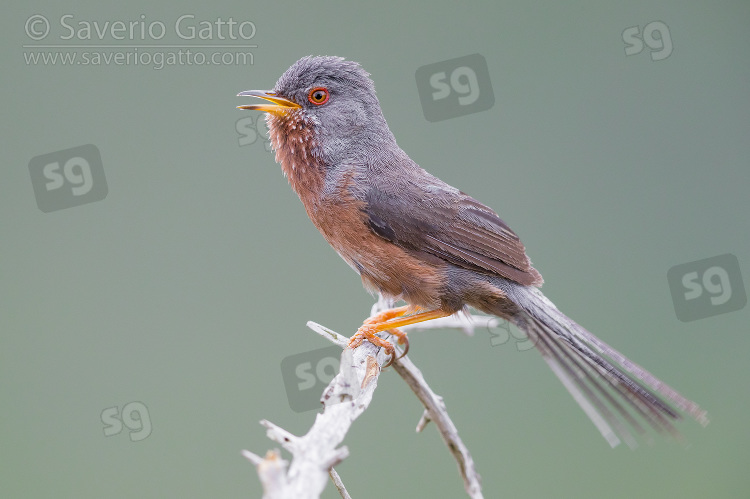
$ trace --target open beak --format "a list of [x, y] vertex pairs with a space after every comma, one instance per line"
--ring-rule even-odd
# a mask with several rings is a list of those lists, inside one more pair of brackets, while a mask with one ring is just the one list
[[277, 116], [282, 116], [292, 110], [301, 108], [300, 105], [288, 99], [278, 96], [274, 91], [252, 90], [239, 92], [238, 96], [245, 96], [258, 97], [270, 102], [270, 104], [257, 104], [237, 106], [238, 109], [255, 110], [271, 113]]

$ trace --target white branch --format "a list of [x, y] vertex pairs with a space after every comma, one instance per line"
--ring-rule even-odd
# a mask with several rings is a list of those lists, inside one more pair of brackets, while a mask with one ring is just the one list
[[341, 495], [342, 499], [352, 499], [345, 487], [340, 477], [334, 468], [330, 468], [329, 475], [335, 486]]
[[[324, 391], [321, 399], [325, 411], [316, 415], [316, 420], [306, 435], [298, 437], [265, 420], [260, 423], [267, 428], [267, 436], [278, 443], [293, 455], [292, 462], [287, 471], [288, 463], [282, 459], [277, 451], [269, 451], [264, 458], [243, 450], [243, 455], [255, 465], [264, 489], [264, 499], [294, 499], [319, 498], [330, 476], [343, 497], [349, 497], [338, 475], [332, 468], [349, 455], [347, 447], [339, 447], [354, 420], [364, 412], [371, 402], [383, 362], [387, 360], [384, 351], [366, 341], [354, 350], [346, 348], [349, 339], [315, 322], [308, 322], [308, 327], [333, 343], [343, 348], [339, 372]], [[480, 479], [468, 450], [460, 438], [441, 398], [430, 389], [420, 371], [408, 358], [404, 357], [394, 362], [393, 367], [415, 393], [426, 409], [416, 428], [420, 432], [429, 421], [433, 421], [456, 461], [468, 495], [472, 498], [482, 498]], [[481, 316], [456, 316], [449, 317], [406, 327], [401, 330], [418, 330], [445, 327], [459, 328], [471, 335], [477, 326], [489, 326], [498, 319]], [[391, 305], [381, 299], [373, 308], [373, 314]]]
[[[354, 420], [368, 407], [377, 384], [380, 366], [386, 359], [386, 354], [368, 342], [364, 342], [358, 349], [343, 349], [339, 373], [326, 388], [322, 397], [324, 412], [317, 414], [315, 422], [306, 435], [298, 437], [267, 421], [260, 422], [267, 428], [267, 436], [280, 444], [293, 455], [293, 461], [285, 474], [286, 464], [276, 454], [264, 459], [250, 457], [251, 453], [245, 451], [244, 455], [255, 464], [263, 486], [265, 499], [286, 498], [312, 499], [319, 497], [327, 482], [329, 470], [349, 455], [347, 447], [339, 447]], [[335, 332], [328, 339], [340, 337]]]
[[467, 448], [459, 436], [458, 431], [448, 414], [447, 410], [442, 398], [433, 392], [425, 380], [421, 372], [411, 361], [407, 356], [394, 362], [393, 367], [414, 392], [425, 407], [425, 410], [417, 425], [416, 431], [421, 432], [429, 421], [433, 421], [437, 427], [444, 441], [456, 460], [467, 494], [472, 498], [482, 498], [480, 477], [475, 468], [473, 460]]

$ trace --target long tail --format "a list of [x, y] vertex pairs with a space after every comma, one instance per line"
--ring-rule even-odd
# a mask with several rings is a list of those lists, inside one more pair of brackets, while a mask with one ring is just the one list
[[672, 388], [601, 340], [566, 316], [535, 287], [513, 286], [509, 291], [511, 298], [523, 311], [515, 319], [516, 325], [526, 332], [547, 363], [612, 447], [624, 440], [631, 448], [637, 445], [630, 428], [640, 435], [647, 433], [641, 422], [645, 422], [658, 432], [666, 432], [677, 438], [682, 438], [672, 423], [681, 418], [680, 412], [688, 414], [704, 426], [708, 423], [707, 413], [695, 403], [685, 398]]

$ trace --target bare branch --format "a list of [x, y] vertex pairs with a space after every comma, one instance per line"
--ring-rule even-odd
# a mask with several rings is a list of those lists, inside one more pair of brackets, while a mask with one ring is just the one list
[[262, 458], [246, 450], [241, 453], [255, 465], [264, 490], [264, 498], [284, 497], [284, 491], [287, 487], [287, 473], [286, 473], [288, 462], [282, 459], [278, 450], [269, 450], [264, 458]]
[[[323, 412], [316, 415], [316, 420], [306, 435], [298, 437], [268, 421], [260, 421], [267, 429], [267, 436], [292, 454], [291, 466], [282, 459], [277, 451], [269, 451], [263, 459], [247, 450], [242, 454], [255, 465], [264, 488], [264, 499], [289, 498], [318, 498], [330, 476], [343, 498], [350, 497], [333, 467], [347, 457], [350, 451], [345, 447], [338, 447], [353, 423], [370, 405], [386, 354], [367, 341], [354, 350], [346, 348], [349, 339], [315, 322], [308, 322], [308, 327], [329, 341], [343, 348], [339, 372], [324, 391], [321, 400], [324, 406]], [[408, 358], [404, 357], [393, 364], [394, 369], [403, 378], [425, 407], [416, 431], [421, 431], [428, 422], [433, 421], [457, 463], [467, 494], [472, 498], [482, 498], [480, 479], [471, 456], [447, 412], [443, 399], [432, 391], [420, 371]], [[401, 328], [405, 330], [419, 330], [447, 327], [462, 329], [467, 335], [472, 335], [475, 328], [492, 326], [496, 318], [481, 316], [458, 315]], [[391, 305], [381, 299], [373, 308], [373, 314]]]
[[345, 487], [340, 477], [334, 468], [330, 468], [329, 475], [335, 486], [341, 495], [342, 499], [352, 499]]
[[[311, 499], [319, 497], [327, 482], [329, 470], [349, 455], [347, 447], [339, 447], [354, 420], [364, 412], [371, 402], [380, 372], [380, 367], [387, 356], [372, 344], [365, 342], [356, 350], [344, 349], [341, 356], [340, 371], [324, 391], [322, 398], [324, 411], [316, 415], [316, 420], [306, 435], [298, 437], [267, 421], [260, 422], [267, 428], [267, 436], [280, 444], [292, 454], [293, 458], [287, 472], [285, 462], [281, 460], [277, 453], [268, 455], [262, 459], [245, 450], [243, 454], [255, 464], [264, 488], [264, 499], [287, 498]], [[333, 342], [339, 335], [323, 334]]]
[[458, 434], [458, 430], [450, 418], [442, 398], [433, 392], [425, 380], [421, 372], [411, 361], [407, 356], [394, 362], [393, 366], [397, 373], [403, 378], [425, 407], [425, 411], [417, 426], [417, 432], [421, 431], [429, 421], [433, 421], [437, 427], [442, 438], [456, 460], [467, 494], [473, 498], [482, 498], [480, 477], [475, 468], [473, 460], [467, 448]]

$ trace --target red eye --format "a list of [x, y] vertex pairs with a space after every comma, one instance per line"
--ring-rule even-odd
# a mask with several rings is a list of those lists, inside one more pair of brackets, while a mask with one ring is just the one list
[[329, 93], [327, 89], [323, 87], [316, 87], [311, 90], [308, 95], [308, 98], [310, 102], [316, 105], [321, 105], [326, 103], [329, 99]]

